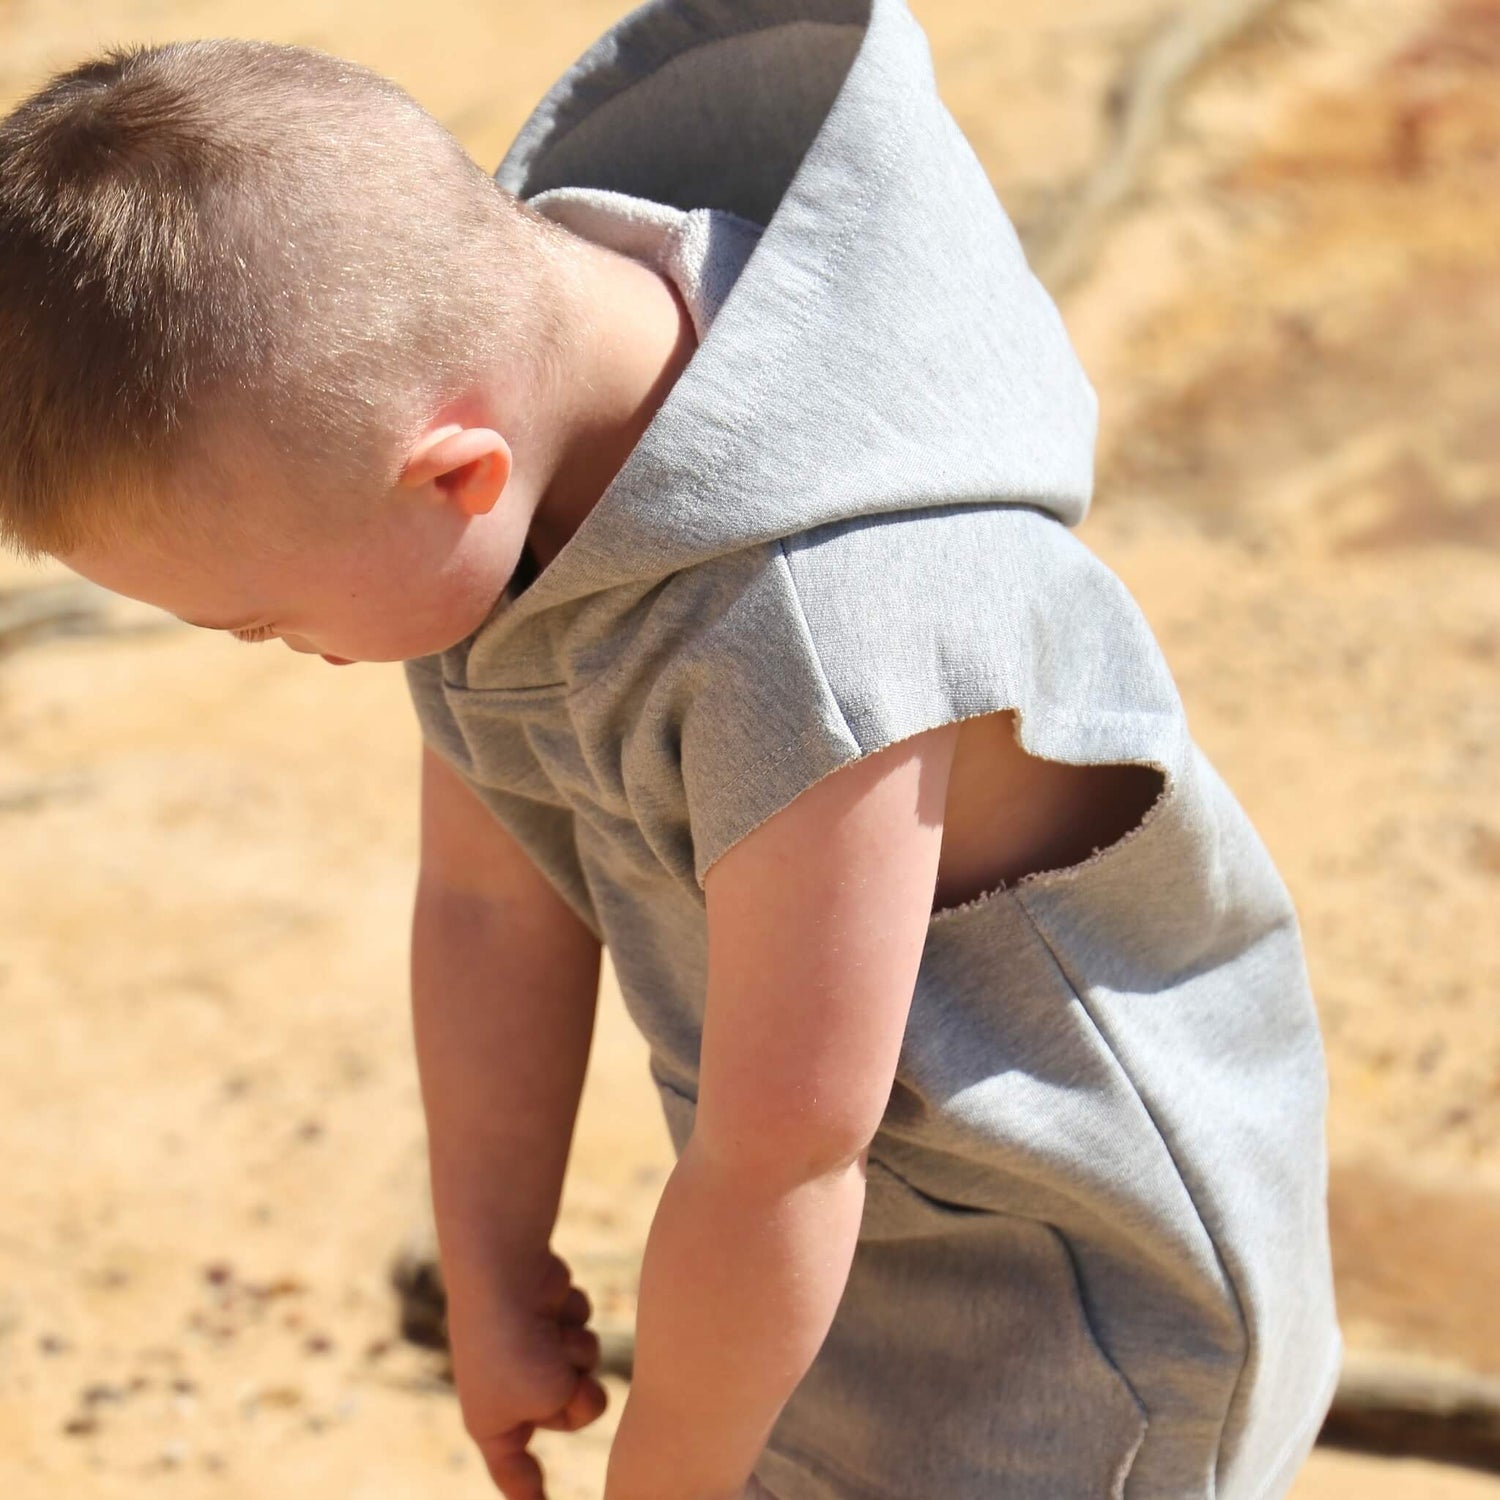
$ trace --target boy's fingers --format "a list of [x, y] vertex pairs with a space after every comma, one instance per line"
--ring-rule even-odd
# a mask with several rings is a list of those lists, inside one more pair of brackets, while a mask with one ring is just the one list
[[565, 1303], [572, 1286], [572, 1272], [566, 1261], [554, 1253], [549, 1253], [536, 1291], [538, 1309], [554, 1317]]
[[579, 1380], [571, 1397], [558, 1414], [534, 1424], [539, 1427], [558, 1431], [571, 1432], [587, 1425], [602, 1415], [608, 1404], [608, 1393], [598, 1381], [586, 1376]]
[[581, 1326], [587, 1322], [592, 1314], [592, 1306], [586, 1293], [580, 1287], [572, 1286], [563, 1301], [557, 1315], [560, 1322], [570, 1325]]
[[513, 1435], [478, 1442], [491, 1479], [506, 1500], [547, 1500], [541, 1465], [524, 1447], [518, 1448]]
[[600, 1339], [596, 1333], [586, 1328], [564, 1326], [561, 1330], [562, 1344], [569, 1359], [579, 1370], [593, 1370], [600, 1360]]
[[571, 1424], [571, 1431], [587, 1425], [600, 1417], [608, 1406], [608, 1395], [601, 1383], [591, 1377], [583, 1377], [564, 1411]]
[[565, 1411], [573, 1418], [575, 1427], [583, 1427], [598, 1419], [607, 1408], [609, 1399], [607, 1391], [600, 1382], [591, 1377], [584, 1377]]

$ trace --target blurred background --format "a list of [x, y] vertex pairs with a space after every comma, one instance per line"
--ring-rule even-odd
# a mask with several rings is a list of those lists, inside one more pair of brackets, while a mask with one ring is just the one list
[[[1332, 1205], [1341, 1309], [1352, 1360], [1374, 1389], [1470, 1403], [1469, 1431], [1482, 1430], [1500, 1373], [1500, 921], [1500, 690], [1500, 417], [1495, 403], [1500, 283], [1500, 2], [1457, 0], [912, 0], [932, 42], [939, 82], [1060, 307], [1102, 403], [1096, 506], [1081, 535], [1125, 580], [1153, 623], [1183, 691], [1194, 733], [1248, 809], [1290, 884], [1301, 914], [1332, 1074]], [[418, 740], [399, 665], [332, 671], [317, 658], [232, 642], [0, 558], [0, 1272], [0, 1491], [8, 1496], [477, 1497], [490, 1493], [436, 1354], [399, 1338], [391, 1262], [426, 1243], [425, 1151], [407, 1013], [407, 935], [415, 866]], [[628, 6], [606, 0], [442, 0], [381, 5], [326, 0], [0, 0], [0, 109], [105, 44], [233, 34], [313, 45], [363, 62], [401, 81], [491, 169], [549, 82]], [[594, 1297], [598, 1328], [629, 1330], [637, 1257], [672, 1156], [640, 1044], [608, 979], [556, 1245]], [[1495, 1444], [1477, 1442], [1466, 1466], [1318, 1449], [1296, 1500], [1500, 1497]], [[607, 1416], [581, 1434], [539, 1437], [555, 1500], [596, 1498], [626, 1384], [612, 1373]]]

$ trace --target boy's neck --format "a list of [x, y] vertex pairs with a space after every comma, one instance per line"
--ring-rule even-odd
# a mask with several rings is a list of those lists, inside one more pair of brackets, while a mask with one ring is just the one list
[[566, 312], [572, 325], [553, 387], [554, 399], [548, 408], [533, 413], [526, 435], [519, 437], [515, 453], [521, 495], [538, 494], [526, 540], [539, 568], [545, 568], [575, 532], [623, 464], [696, 349], [698, 340], [692, 318], [672, 280], [640, 262], [590, 246], [591, 253], [579, 256], [576, 291]]

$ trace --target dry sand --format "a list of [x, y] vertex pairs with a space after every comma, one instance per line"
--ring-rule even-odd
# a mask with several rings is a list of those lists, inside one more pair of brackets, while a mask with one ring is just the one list
[[[1500, 1095], [1494, 903], [1500, 860], [1497, 778], [1500, 498], [1489, 370], [1497, 340], [1500, 9], [1490, 0], [1286, 0], [1193, 78], [1135, 192], [1108, 222], [1061, 306], [1102, 400], [1099, 494], [1083, 536], [1126, 579], [1159, 632], [1200, 739], [1250, 811], [1297, 897], [1329, 1048], [1339, 1288], [1350, 1342], [1365, 1350], [1413, 1351], [1497, 1373], [1500, 1333], [1493, 1246], [1500, 1223]], [[414, 868], [417, 738], [398, 667], [339, 670], [272, 648], [244, 648], [120, 603], [102, 633], [36, 639], [0, 659], [0, 1133], [9, 1148], [0, 1243], [0, 1491], [9, 1496], [476, 1496], [489, 1493], [432, 1356], [396, 1341], [387, 1264], [424, 1217], [424, 1150], [406, 1007], [406, 935]], [[113, 0], [84, 7], [0, 0], [0, 103], [103, 42], [236, 33], [323, 45], [397, 76], [491, 165], [550, 78], [625, 6], [569, 0], [546, 8], [455, 0], [384, 9], [335, 0]], [[918, 0], [945, 94], [1030, 244], [1042, 245], [1108, 141], [1107, 92], [1179, 7], [1159, 0]], [[592, 1291], [601, 1325], [629, 1326], [633, 1267], [671, 1156], [639, 1041], [608, 981], [556, 1244]], [[1296, 1500], [1455, 1500], [1500, 1495], [1490, 1476], [1318, 1452], [1297, 1485]], [[625, 1386], [611, 1377], [611, 1411], [590, 1430], [538, 1440], [558, 1500], [595, 1496]], [[63, 577], [0, 561], [0, 591]]]

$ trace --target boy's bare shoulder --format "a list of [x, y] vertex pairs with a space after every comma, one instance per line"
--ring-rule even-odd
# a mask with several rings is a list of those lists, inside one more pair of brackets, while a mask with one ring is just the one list
[[1139, 825], [1164, 788], [1163, 774], [1152, 767], [1128, 764], [1078, 765], [1032, 756], [1019, 743], [1015, 710], [1003, 710], [967, 718], [952, 726], [959, 734], [947, 793], [943, 845], [933, 909], [955, 907], [1036, 874], [1068, 868], [1111, 846]]

